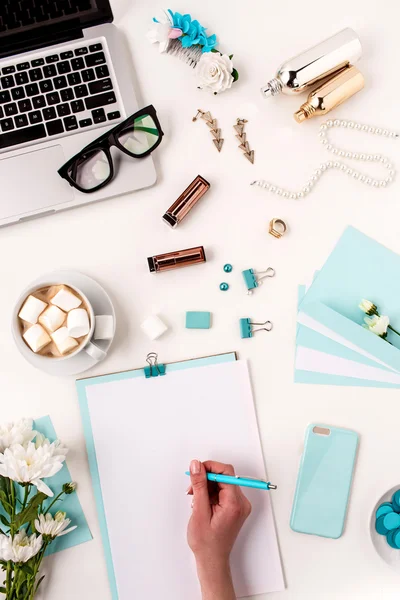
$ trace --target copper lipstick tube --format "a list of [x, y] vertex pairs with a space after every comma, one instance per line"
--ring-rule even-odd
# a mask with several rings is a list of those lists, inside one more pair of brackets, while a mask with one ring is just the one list
[[161, 272], [178, 268], [206, 262], [206, 258], [204, 246], [197, 247], [188, 249], [154, 256], [147, 259], [150, 272]]
[[177, 226], [208, 190], [210, 186], [209, 182], [204, 179], [201, 175], [198, 175], [166, 212], [163, 217], [164, 222], [165, 222], [173, 228]]

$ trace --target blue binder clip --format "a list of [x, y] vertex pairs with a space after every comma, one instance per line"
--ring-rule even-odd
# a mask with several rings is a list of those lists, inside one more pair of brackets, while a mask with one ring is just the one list
[[164, 364], [158, 364], [158, 357], [157, 353], [153, 352], [147, 355], [146, 360], [149, 366], [144, 367], [145, 378], [150, 378], [154, 377], [163, 376], [166, 374], [166, 368]]
[[[263, 330], [267, 331], [271, 331], [273, 326], [272, 322], [268, 321], [261, 323], [257, 323], [251, 322], [249, 318], [240, 318], [240, 333], [242, 339], [249, 338], [253, 337], [254, 333]], [[254, 326], [263, 326], [258, 329], [253, 329]]]
[[258, 287], [262, 284], [262, 280], [268, 277], [273, 277], [275, 274], [275, 270], [270, 267], [262, 272], [258, 272], [253, 269], [249, 269], [242, 271], [242, 274], [248, 291], [247, 292], [249, 295], [253, 293], [252, 290]]

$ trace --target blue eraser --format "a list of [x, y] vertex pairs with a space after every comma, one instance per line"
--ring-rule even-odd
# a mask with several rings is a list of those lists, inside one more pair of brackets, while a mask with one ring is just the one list
[[186, 314], [186, 328], [191, 329], [209, 329], [211, 326], [211, 313], [203, 311], [187, 311]]
[[392, 512], [395, 512], [391, 503], [385, 503], [381, 505], [380, 505], [376, 511], [376, 518], [378, 519], [380, 517]]
[[390, 512], [382, 517], [383, 519], [383, 525], [388, 531], [396, 529], [400, 527], [400, 515], [394, 512]]

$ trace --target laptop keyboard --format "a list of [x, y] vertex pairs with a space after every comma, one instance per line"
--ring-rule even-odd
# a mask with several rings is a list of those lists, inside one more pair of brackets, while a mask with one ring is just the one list
[[29, 61], [18, 61], [3, 67], [0, 74], [0, 149], [22, 144], [41, 139], [57, 137], [82, 130], [98, 127], [109, 121], [113, 121], [121, 117], [106, 56], [101, 42], [94, 42], [87, 45], [77, 47], [63, 52], [47, 54]]
[[0, 0], [0, 32], [15, 30], [21, 27], [43, 23], [51, 19], [56, 19], [75, 14], [86, 10], [90, 10], [91, 6], [90, 0], [57, 0], [57, 3], [53, 0]]

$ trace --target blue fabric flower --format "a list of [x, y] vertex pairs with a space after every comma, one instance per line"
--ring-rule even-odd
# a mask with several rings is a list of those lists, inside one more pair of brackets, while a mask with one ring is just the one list
[[216, 46], [217, 42], [216, 35], [207, 36], [205, 32], [206, 30], [197, 20], [193, 20], [189, 14], [185, 14], [183, 15], [177, 12], [172, 12], [170, 8], [168, 11], [171, 16], [173, 24], [173, 27], [181, 29], [183, 33], [183, 35], [179, 37], [183, 47], [187, 48], [196, 45], [202, 45], [202, 52], [209, 52]]

